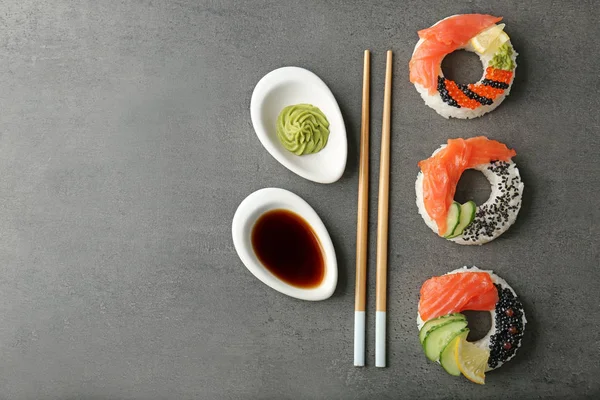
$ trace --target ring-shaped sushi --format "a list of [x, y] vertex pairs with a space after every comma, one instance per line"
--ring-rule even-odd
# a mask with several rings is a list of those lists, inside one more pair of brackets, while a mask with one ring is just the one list
[[[517, 153], [500, 142], [480, 136], [468, 139], [451, 139], [434, 152], [430, 158], [419, 162], [420, 171], [415, 184], [417, 206], [420, 214], [427, 225], [441, 236], [458, 244], [469, 245], [482, 245], [495, 239], [505, 232], [516, 220], [522, 201], [524, 186], [517, 167], [511, 158]], [[489, 199], [480, 206], [471, 201], [461, 205], [454, 201], [456, 186], [462, 174], [467, 169], [474, 169], [482, 172], [491, 184], [491, 193]]]
[[[466, 119], [479, 117], [497, 108], [509, 93], [515, 76], [517, 54], [512, 45], [509, 37], [503, 31], [504, 25], [496, 25], [502, 18], [489, 15], [475, 14], [463, 14], [448, 17], [438, 22], [431, 27], [417, 32], [420, 38], [415, 47], [409, 65], [411, 81], [427, 105], [446, 118], [452, 117]], [[484, 72], [482, 78], [474, 84], [459, 84], [444, 77], [441, 67], [442, 61], [446, 55], [461, 49], [478, 54], [482, 63]]]
[[[466, 318], [460, 312], [469, 310], [478, 311], [489, 311], [491, 316], [491, 328], [484, 337], [471, 343], [489, 353], [485, 371], [496, 369], [514, 357], [521, 343], [527, 322], [523, 306], [516, 293], [506, 281], [491, 271], [482, 270], [476, 267], [469, 268], [463, 267], [450, 272], [445, 275], [428, 279], [421, 287], [418, 310], [417, 323], [420, 333], [420, 339], [429, 358], [442, 363], [446, 371], [450, 369], [440, 358], [430, 357], [431, 345], [435, 347], [432, 354], [437, 353], [437, 349], [449, 344], [455, 336], [454, 333], [464, 332], [468, 325]], [[446, 338], [444, 342], [439, 342], [439, 338]], [[430, 343], [426, 338], [430, 335]]]

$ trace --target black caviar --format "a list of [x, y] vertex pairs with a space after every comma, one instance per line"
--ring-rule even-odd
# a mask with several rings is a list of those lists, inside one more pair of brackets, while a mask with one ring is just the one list
[[461, 106], [457, 103], [455, 99], [451, 97], [446, 87], [445, 82], [445, 78], [441, 76], [438, 76], [438, 82], [437, 89], [443, 101], [447, 103], [449, 105], [457, 108], [461, 108]]
[[481, 104], [484, 105], [491, 105], [493, 102], [493, 100], [489, 98], [482, 96], [479, 95], [471, 91], [466, 84], [457, 84], [458, 88], [468, 97], [477, 101]]
[[[499, 298], [495, 310], [495, 317], [496, 333], [491, 335], [490, 346], [490, 356], [488, 360], [488, 364], [491, 369], [497, 367], [499, 363], [504, 362], [513, 356], [520, 345], [524, 330], [523, 319], [523, 306], [510, 289], [504, 288], [499, 284], [495, 284]], [[512, 309], [512, 312], [505, 312]]]
[[493, 204], [479, 206], [474, 219], [465, 229], [462, 235], [463, 240], [477, 242], [481, 236], [492, 237], [495, 231], [503, 229], [508, 222], [512, 211], [517, 211], [520, 207], [520, 201], [513, 205], [513, 200], [519, 196], [519, 189], [521, 181], [518, 176], [510, 177], [509, 169], [511, 166], [509, 163], [501, 161], [492, 161], [488, 169], [494, 173], [501, 176], [502, 180], [497, 185], [501, 195], [496, 198]]
[[488, 86], [498, 89], [502, 89], [506, 90], [509, 86], [509, 84], [503, 82], [487, 79], [483, 79], [482, 82], [482, 84]]

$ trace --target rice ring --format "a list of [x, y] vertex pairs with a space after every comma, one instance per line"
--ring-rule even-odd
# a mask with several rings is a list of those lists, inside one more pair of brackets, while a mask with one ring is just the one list
[[[521, 343], [527, 321], [525, 315], [522, 303], [519, 301], [516, 293], [508, 283], [490, 270], [482, 270], [474, 266], [470, 268], [464, 266], [447, 273], [450, 274], [469, 272], [484, 272], [489, 274], [498, 291], [499, 299], [494, 310], [490, 310], [491, 320], [491, 327], [487, 334], [479, 340], [472, 343], [483, 349], [491, 351], [486, 372], [500, 367], [514, 357]], [[419, 332], [425, 323], [421, 318], [420, 314], [417, 312], [417, 324]], [[513, 311], [509, 317], [506, 312], [509, 308]], [[516, 329], [515, 333], [508, 332], [511, 327]], [[510, 347], [506, 350], [505, 343], [510, 343]]]
[[[509, 94], [514, 80], [517, 65], [516, 58], [518, 54], [514, 49], [509, 39], [506, 44], [512, 53], [510, 57], [514, 65], [512, 72], [500, 70], [488, 66], [497, 53], [485, 54], [477, 53], [470, 42], [456, 49], [472, 52], [478, 55], [483, 67], [483, 76], [476, 84], [459, 84], [445, 78], [441, 68], [441, 60], [439, 66], [437, 91], [431, 95], [427, 88], [418, 83], [414, 83], [415, 88], [420, 94], [426, 104], [440, 115], [446, 118], [470, 119], [479, 117], [497, 108]], [[420, 38], [413, 51], [413, 56], [419, 46], [426, 42]], [[475, 92], [481, 93], [487, 91], [491, 92], [489, 97], [479, 95]], [[437, 22], [434, 26], [453, 15]], [[451, 93], [458, 93], [453, 97]], [[497, 78], [499, 73], [502, 79]]]
[[[446, 239], [462, 245], [480, 245], [490, 242], [501, 235], [515, 222], [521, 206], [524, 186], [518, 169], [513, 160], [506, 162], [492, 162], [479, 165], [473, 168], [483, 173], [491, 185], [491, 193], [489, 198], [483, 205], [477, 205], [474, 220], [466, 227], [461, 235]], [[415, 183], [416, 197], [416, 203], [420, 214], [425, 222], [434, 232], [438, 232], [437, 224], [428, 214], [425, 207], [423, 196], [423, 173], [419, 172]], [[447, 145], [443, 145], [432, 154], [434, 155]]]

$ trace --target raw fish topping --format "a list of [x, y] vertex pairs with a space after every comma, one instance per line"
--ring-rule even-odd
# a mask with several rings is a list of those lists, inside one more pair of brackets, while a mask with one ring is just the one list
[[438, 23], [431, 27], [418, 32], [419, 37], [424, 40], [416, 49], [409, 64], [411, 82], [420, 84], [432, 94], [436, 92], [441, 62], [446, 55], [466, 45], [472, 37], [499, 21], [503, 18], [489, 15], [477, 14], [463, 14], [450, 17]]
[[[437, 105], [435, 101], [427, 104], [433, 107], [451, 107], [462, 110], [446, 110], [441, 115], [468, 118], [482, 115], [498, 106], [509, 92], [514, 76], [516, 53], [511, 45], [509, 36], [504, 31], [505, 24], [495, 24], [502, 18], [481, 14], [466, 14], [449, 17], [428, 28], [417, 32], [421, 40], [416, 46], [410, 64], [410, 79], [418, 88], [424, 98], [435, 97], [436, 101], [440, 99], [446, 104]], [[473, 84], [459, 84], [444, 77], [441, 68], [441, 62], [446, 55], [458, 49], [473, 51], [479, 55], [485, 69], [485, 74], [481, 80]]]
[[493, 310], [498, 300], [498, 292], [489, 274], [485, 272], [465, 272], [463, 273], [449, 274], [438, 277], [434, 277], [428, 280], [422, 285], [420, 293], [419, 310], [422, 320], [427, 321], [434, 318], [452, 313], [466, 310], [485, 311]]
[[422, 161], [418, 164], [424, 176], [423, 185], [423, 201], [428, 215], [436, 222], [438, 229], [438, 234], [442, 235], [447, 229], [447, 216], [455, 194], [457, 184], [463, 172], [467, 169], [494, 161], [508, 161], [517, 153], [500, 142], [480, 136], [475, 138], [465, 139], [449, 139], [445, 147], [428, 159]]
[[[508, 283], [491, 271], [484, 271], [474, 267], [470, 268], [464, 267], [452, 271], [445, 275], [429, 279], [421, 286], [417, 322], [419, 329], [419, 340], [428, 359], [439, 363], [448, 374], [455, 376], [463, 376], [475, 383], [484, 384], [486, 372], [498, 368], [514, 357], [521, 344], [527, 321], [522, 303]], [[476, 340], [469, 339], [469, 333], [473, 326], [481, 325], [475, 320], [468, 320], [463, 310], [488, 311], [492, 319], [491, 329], [481, 338]]]

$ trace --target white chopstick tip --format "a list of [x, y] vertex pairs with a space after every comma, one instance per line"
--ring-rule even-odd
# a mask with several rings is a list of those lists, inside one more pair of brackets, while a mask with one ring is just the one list
[[365, 344], [366, 316], [365, 311], [355, 311], [355, 318], [354, 325], [355, 329], [354, 334], [354, 366], [361, 367], [365, 365]]
[[376, 328], [375, 337], [376, 341], [375, 346], [375, 363], [376, 367], [386, 367], [386, 311], [376, 311]]

